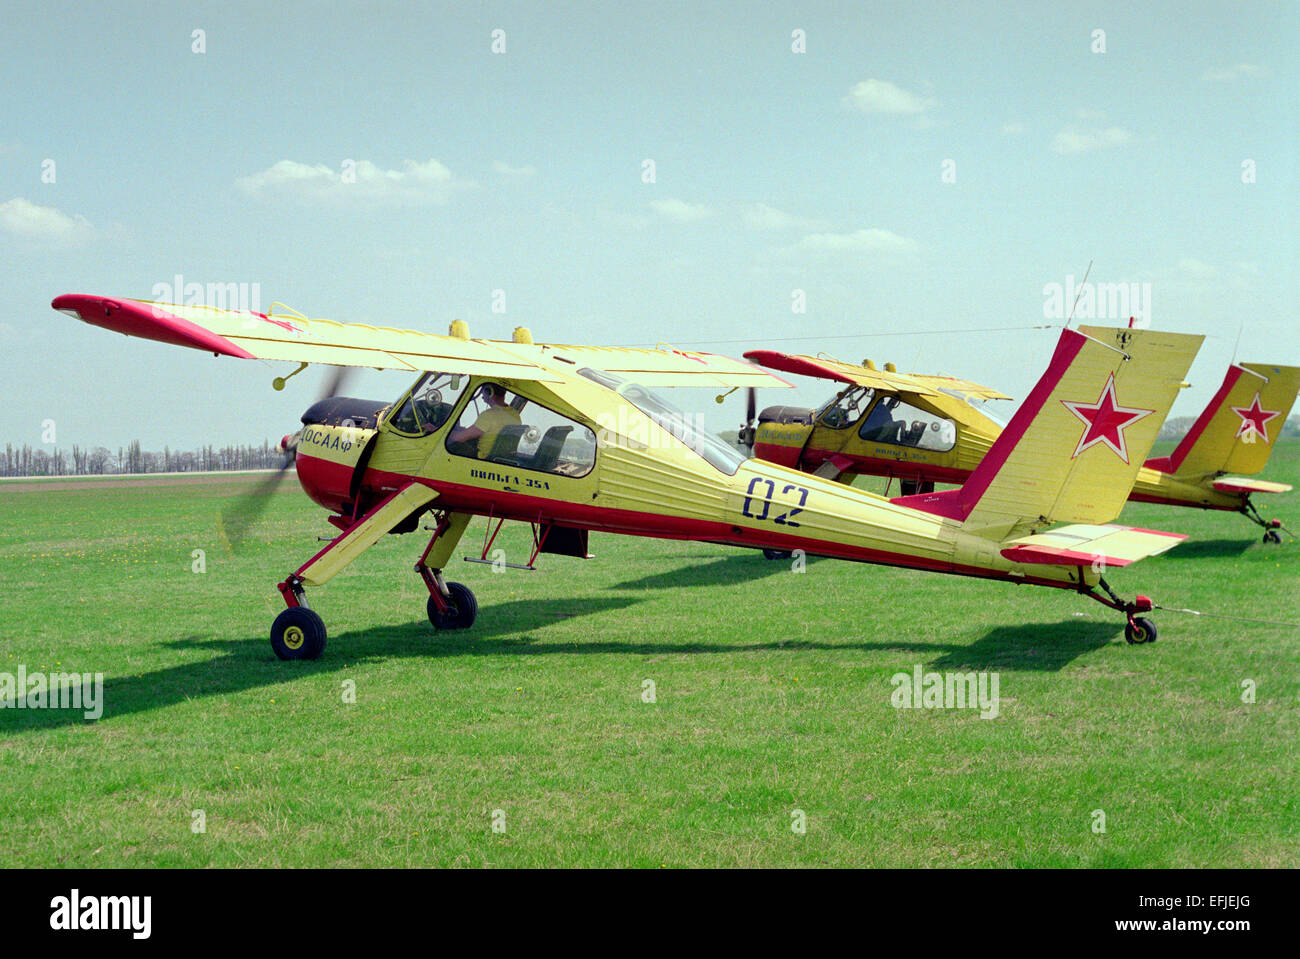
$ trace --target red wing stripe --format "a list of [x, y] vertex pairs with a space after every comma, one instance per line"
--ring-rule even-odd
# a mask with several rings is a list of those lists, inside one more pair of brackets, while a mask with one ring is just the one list
[[823, 379], [828, 379], [851, 384], [856, 382], [849, 377], [831, 368], [815, 362], [775, 351], [763, 350], [753, 350], [743, 354], [744, 358], [765, 367], [789, 373]]
[[238, 345], [188, 320], [167, 311], [164, 307], [127, 300], [75, 294], [59, 296], [50, 305], [56, 310], [75, 313], [86, 323], [128, 335], [250, 360], [256, 357]]

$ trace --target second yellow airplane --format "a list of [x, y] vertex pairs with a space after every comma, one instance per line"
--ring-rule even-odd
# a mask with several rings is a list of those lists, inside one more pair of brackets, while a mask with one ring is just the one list
[[[784, 406], [766, 408], [741, 433], [741, 439], [759, 458], [846, 483], [859, 474], [898, 478], [904, 494], [933, 490], [935, 483], [964, 483], [984, 459], [1005, 427], [987, 410], [990, 401], [1010, 398], [980, 385], [950, 377], [901, 374], [888, 364], [883, 372], [868, 362], [856, 365], [825, 358], [758, 350], [745, 353], [746, 358], [777, 371], [832, 380], [845, 386], [817, 411]], [[1218, 391], [1170, 455], [1146, 460], [1138, 471], [1129, 499], [1135, 501], [1239, 512], [1265, 528], [1264, 542], [1280, 542], [1278, 520], [1264, 520], [1251, 500], [1252, 493], [1286, 493], [1291, 485], [1252, 478], [1263, 470], [1300, 388], [1300, 368], [1254, 363], [1232, 365]], [[1118, 423], [1131, 422], [1135, 412], [1120, 405], [1109, 385], [1094, 398], [1068, 407], [1081, 424], [1095, 416]], [[1121, 442], [1110, 445], [1116, 455], [1127, 461], [1134, 453]], [[1100, 328], [1080, 327], [1086, 335], [1104, 335]]]

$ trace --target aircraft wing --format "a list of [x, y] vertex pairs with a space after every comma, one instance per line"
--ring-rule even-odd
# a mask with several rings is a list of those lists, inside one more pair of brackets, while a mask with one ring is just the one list
[[53, 308], [88, 323], [129, 335], [233, 357], [408, 371], [430, 371], [547, 382], [563, 381], [557, 369], [576, 372], [581, 366], [591, 366], [636, 380], [647, 386], [745, 386], [788, 387], [792, 384], [747, 363], [714, 354], [661, 350], [568, 346], [560, 347], [463, 338], [401, 329], [307, 318], [293, 313], [270, 314], [85, 295], [64, 295], [53, 300]]
[[291, 314], [268, 314], [85, 295], [64, 295], [53, 300], [52, 307], [87, 323], [129, 335], [233, 357], [409, 371], [434, 371], [527, 380], [559, 381], [563, 378], [495, 343], [399, 329], [306, 318]]
[[905, 375], [876, 370], [827, 358], [788, 354], [766, 350], [754, 350], [744, 353], [745, 358], [766, 367], [784, 372], [862, 386], [892, 392], [909, 392], [924, 396], [933, 396], [936, 391]]
[[892, 393], [912, 394], [918, 396], [934, 396], [941, 390], [957, 393], [970, 399], [1010, 399], [1002, 393], [969, 381], [946, 376], [906, 374], [890, 371], [883, 371], [822, 357], [788, 354], [766, 350], [755, 350], [744, 353], [745, 358], [769, 368], [784, 372], [857, 385]]
[[960, 394], [964, 398], [976, 400], [1001, 399], [1011, 399], [1011, 397], [996, 390], [959, 378], [937, 375], [909, 374], [909, 378], [937, 390], [941, 389]]
[[525, 345], [502, 344], [522, 356], [535, 358], [539, 362], [574, 364], [574, 368], [591, 367], [616, 375], [650, 388], [667, 387], [765, 387], [790, 388], [794, 385], [750, 363], [717, 354], [678, 350], [670, 348], [648, 349], [562, 345]]

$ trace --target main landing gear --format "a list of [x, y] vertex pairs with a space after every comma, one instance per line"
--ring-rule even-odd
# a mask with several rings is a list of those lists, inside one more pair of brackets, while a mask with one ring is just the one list
[[1285, 529], [1279, 519], [1265, 520], [1251, 501], [1247, 498], [1241, 507], [1240, 512], [1265, 530], [1261, 541], [1266, 544], [1280, 544], [1282, 540], [1279, 530]]
[[[454, 582], [448, 583], [444, 581], [441, 569], [431, 568], [426, 562], [439, 539], [453, 527], [453, 520], [444, 513], [434, 528], [432, 536], [424, 552], [415, 565], [415, 569], [424, 581], [430, 594], [427, 604], [427, 615], [434, 628], [440, 630], [465, 629], [472, 625], [477, 615], [477, 603], [473, 592], [463, 584]], [[457, 526], [450, 546], [454, 547], [466, 525], [462, 523]], [[439, 555], [447, 554], [450, 550], [444, 549]]]
[[1128, 644], [1133, 645], [1155, 642], [1159, 634], [1155, 625], [1149, 618], [1134, 615], [1138, 613], [1152, 611], [1156, 606], [1149, 597], [1139, 595], [1131, 602], [1124, 601], [1112, 590], [1102, 577], [1097, 584], [1107, 595], [1103, 596], [1097, 594], [1094, 589], [1080, 589], [1085, 594], [1110, 608], [1122, 611], [1126, 614], [1125, 639]]
[[[468, 517], [455, 518], [448, 514], [442, 514], [428, 545], [415, 566], [430, 593], [426, 608], [430, 623], [438, 630], [466, 629], [474, 623], [478, 610], [476, 598], [471, 590], [462, 583], [444, 581], [441, 568], [433, 568], [427, 562], [433, 553], [436, 563], [445, 562], [467, 525]], [[277, 616], [272, 626], [270, 637], [273, 652], [280, 660], [313, 660], [320, 657], [326, 647], [326, 628], [320, 616], [308, 607], [302, 579], [294, 573], [278, 586], [288, 608]], [[435, 545], [441, 536], [450, 532], [440, 548], [435, 554]]]

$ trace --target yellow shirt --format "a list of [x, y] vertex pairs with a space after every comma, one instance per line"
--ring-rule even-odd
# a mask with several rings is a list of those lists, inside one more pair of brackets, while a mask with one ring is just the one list
[[478, 440], [478, 458], [485, 459], [493, 448], [497, 436], [503, 428], [512, 425], [521, 425], [520, 414], [511, 406], [490, 406], [479, 415], [474, 424], [483, 434]]

